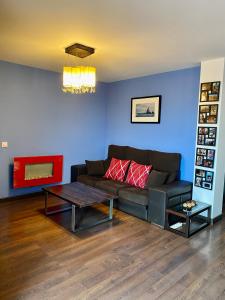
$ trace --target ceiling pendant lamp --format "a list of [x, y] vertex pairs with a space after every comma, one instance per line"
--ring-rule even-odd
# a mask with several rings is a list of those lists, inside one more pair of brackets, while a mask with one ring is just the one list
[[[96, 81], [96, 68], [92, 66], [80, 66], [70, 67], [67, 66], [63, 68], [63, 86], [62, 88], [63, 92], [75, 94], [95, 93]], [[89, 47], [77, 43], [64, 49], [65, 53], [82, 58], [84, 58], [94, 53], [96, 49]]]

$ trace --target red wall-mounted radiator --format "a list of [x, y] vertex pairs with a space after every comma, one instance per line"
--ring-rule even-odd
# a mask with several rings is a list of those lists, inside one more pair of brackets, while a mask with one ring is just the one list
[[23, 157], [14, 157], [13, 180], [13, 187], [16, 188], [29, 187], [43, 185], [47, 184], [58, 183], [62, 181], [63, 163], [63, 155], [56, 155], [52, 156], [45, 156]]

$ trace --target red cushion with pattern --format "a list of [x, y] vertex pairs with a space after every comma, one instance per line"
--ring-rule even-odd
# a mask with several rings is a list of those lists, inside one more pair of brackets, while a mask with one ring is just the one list
[[142, 188], [142, 190], [145, 186], [148, 179], [149, 174], [152, 168], [152, 165], [142, 165], [132, 161], [129, 168], [127, 177], [125, 182], [136, 187]]
[[116, 180], [122, 182], [124, 181], [124, 178], [128, 167], [130, 162], [130, 160], [121, 160], [114, 158], [112, 158], [110, 164], [110, 165], [104, 176], [105, 178], [110, 179]]

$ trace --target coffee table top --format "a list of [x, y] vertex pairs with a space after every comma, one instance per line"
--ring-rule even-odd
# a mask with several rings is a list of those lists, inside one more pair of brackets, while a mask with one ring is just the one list
[[79, 207], [84, 207], [91, 206], [91, 205], [104, 202], [108, 200], [116, 199], [118, 196], [115, 195], [87, 185], [78, 182], [75, 182], [67, 184], [62, 184], [54, 186], [43, 188], [44, 191], [56, 196], [72, 204], [74, 204]]

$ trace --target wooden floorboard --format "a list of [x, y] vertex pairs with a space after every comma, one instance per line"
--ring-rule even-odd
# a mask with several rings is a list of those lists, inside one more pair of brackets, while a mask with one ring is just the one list
[[[156, 227], [146, 222], [114, 209], [114, 220], [85, 231], [75, 234], [70, 231], [70, 211], [48, 217], [43, 214], [44, 200], [42, 194], [30, 198], [11, 200], [0, 202], [0, 298], [5, 300], [24, 299], [61, 299], [66, 300], [73, 299], [151, 299], [214, 299], [225, 299], [225, 221], [223, 220], [195, 235], [191, 238], [187, 239]], [[86, 217], [85, 221], [98, 217], [107, 212], [107, 208], [101, 204], [94, 209], [83, 212]], [[56, 205], [59, 201], [50, 196], [50, 205]]]

